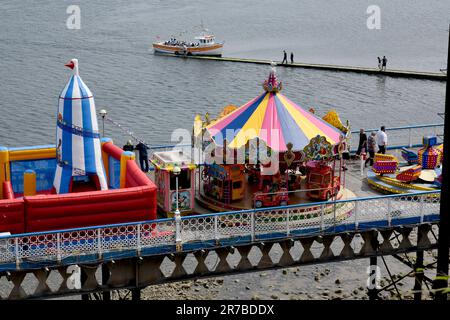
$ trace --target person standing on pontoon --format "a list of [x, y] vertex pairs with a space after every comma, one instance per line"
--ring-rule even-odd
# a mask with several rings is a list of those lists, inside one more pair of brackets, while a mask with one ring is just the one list
[[381, 72], [382, 66], [382, 62], [380, 57], [376, 57], [378, 58], [378, 68]]
[[283, 64], [287, 64], [288, 63], [287, 60], [287, 54], [285, 50], [283, 50], [284, 56], [282, 63]]
[[386, 71], [387, 59], [384, 55], [382, 61], [382, 70], [385, 71]]

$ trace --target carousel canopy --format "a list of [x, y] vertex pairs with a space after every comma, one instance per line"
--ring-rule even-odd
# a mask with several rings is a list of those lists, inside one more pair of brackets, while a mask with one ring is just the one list
[[228, 146], [234, 148], [239, 148], [243, 146], [251, 139], [258, 138], [264, 141], [273, 151], [283, 152], [287, 150], [286, 145], [290, 141], [293, 145], [293, 150], [302, 150], [309, 143], [310, 139], [318, 135], [325, 136], [328, 142], [335, 146], [339, 141], [339, 137], [344, 133], [310, 112], [305, 110], [280, 93], [282, 86], [277, 80], [274, 67], [268, 78], [263, 85], [265, 92], [207, 127], [212, 138], [217, 145], [223, 145], [224, 139], [226, 139]]

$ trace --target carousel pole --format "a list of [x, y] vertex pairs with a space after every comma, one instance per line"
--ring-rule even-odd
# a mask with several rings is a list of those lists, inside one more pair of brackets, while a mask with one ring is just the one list
[[[447, 196], [450, 192], [450, 148], [444, 148], [444, 162], [442, 168], [442, 182], [440, 202], [439, 238], [438, 239], [438, 253], [436, 275], [432, 288], [436, 290], [435, 300], [440, 301], [447, 301], [447, 293], [445, 293], [444, 288], [448, 287], [449, 259], [450, 229], [450, 198]], [[447, 71], [446, 94], [444, 120], [444, 141], [450, 141], [450, 87], [448, 79], [448, 67], [450, 64], [450, 24], [449, 27], [448, 53], [447, 62]]]

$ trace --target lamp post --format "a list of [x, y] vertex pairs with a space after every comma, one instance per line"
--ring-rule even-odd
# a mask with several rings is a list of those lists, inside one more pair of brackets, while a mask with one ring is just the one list
[[105, 134], [105, 128], [104, 124], [106, 115], [107, 115], [107, 111], [104, 109], [103, 109], [99, 111], [99, 113], [102, 118], [102, 134], [103, 138]]
[[175, 218], [176, 238], [176, 249], [177, 251], [181, 251], [182, 247], [181, 246], [181, 215], [179, 209], [179, 197], [178, 182], [178, 178], [181, 172], [181, 168], [176, 164], [175, 164], [173, 169], [173, 173], [175, 177], [176, 186], [176, 200], [175, 198], [176, 204], [176, 209], [174, 214]]

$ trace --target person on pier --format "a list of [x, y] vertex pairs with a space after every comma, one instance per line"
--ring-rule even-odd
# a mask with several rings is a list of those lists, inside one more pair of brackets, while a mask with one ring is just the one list
[[360, 134], [359, 139], [358, 148], [355, 155], [360, 156], [361, 153], [363, 148], [366, 149], [367, 149], [367, 136], [365, 132], [364, 133], [364, 129], [360, 129]]
[[125, 151], [129, 151], [132, 152], [134, 151], [134, 147], [131, 140], [128, 140], [126, 144], [124, 145], [122, 149]]
[[139, 161], [141, 169], [144, 172], [148, 172], [149, 170], [149, 164], [147, 148], [148, 149], [150, 148], [142, 142], [140, 140], [139, 142], [134, 149], [139, 151]]
[[378, 153], [384, 154], [386, 153], [387, 141], [387, 135], [385, 132], [385, 126], [381, 126], [380, 130], [377, 132], [376, 137], [377, 142], [379, 150], [378, 149]]
[[376, 133], [377, 132], [373, 131], [367, 140], [367, 150], [369, 154], [369, 157], [366, 159], [365, 164], [365, 168], [367, 165], [368, 162], [370, 166], [373, 166], [375, 153], [376, 149]]
[[291, 64], [295, 63], [294, 62], [294, 55], [292, 51], [290, 55]]

